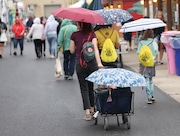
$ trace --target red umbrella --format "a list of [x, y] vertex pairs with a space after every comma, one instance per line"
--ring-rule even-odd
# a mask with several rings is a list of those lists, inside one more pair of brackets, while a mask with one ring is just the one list
[[54, 16], [58, 17], [65, 18], [69, 19], [73, 21], [84, 22], [95, 24], [101, 23], [105, 23], [105, 21], [99, 14], [94, 11], [83, 8], [59, 8], [51, 12]]

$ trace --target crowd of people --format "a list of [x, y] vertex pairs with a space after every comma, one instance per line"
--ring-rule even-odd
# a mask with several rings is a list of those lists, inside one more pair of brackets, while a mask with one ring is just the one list
[[[65, 80], [73, 80], [74, 71], [76, 71], [79, 83], [83, 104], [83, 108], [85, 112], [84, 120], [91, 120], [92, 116], [94, 112], [94, 104], [93, 83], [85, 80], [85, 78], [95, 71], [100, 68], [107, 67], [117, 67], [117, 59], [113, 62], [103, 62], [100, 56], [103, 46], [104, 41], [107, 37], [111, 39], [113, 43], [115, 50], [120, 48], [119, 40], [119, 36], [117, 30], [113, 29], [111, 25], [105, 25], [97, 26], [95, 30], [90, 23], [80, 22], [74, 22], [68, 19], [57, 19], [51, 14], [47, 19], [42, 17], [36, 17], [34, 18], [30, 17], [28, 21], [24, 25], [20, 18], [17, 18], [11, 29], [12, 33], [14, 34], [13, 38], [14, 50], [14, 56], [18, 55], [17, 54], [17, 48], [19, 43], [20, 49], [20, 55], [23, 55], [24, 45], [24, 38], [32, 39], [35, 49], [35, 54], [38, 60], [43, 56], [46, 56], [45, 52], [46, 48], [46, 39], [49, 45], [49, 56], [53, 59], [57, 54], [57, 52], [61, 51], [64, 57], [63, 60], [63, 66], [64, 76]], [[163, 28], [158, 28], [154, 30], [149, 30], [144, 31], [140, 43], [146, 43], [153, 42], [153, 56], [157, 63], [163, 64], [162, 59], [164, 48], [163, 44], [160, 41], [160, 34], [167, 29], [164, 26]], [[144, 67], [140, 64], [140, 73], [143, 74], [146, 79], [147, 84], [146, 88], [146, 92], [148, 100], [148, 105], [155, 101], [154, 95], [154, 91], [152, 77], [155, 76], [155, 67]], [[94, 46], [95, 58], [91, 61], [87, 63], [87, 67], [83, 67], [80, 63], [81, 51], [84, 41], [88, 39], [89, 37]], [[2, 53], [4, 41], [0, 41], [0, 58], [2, 58]], [[165, 23], [162, 12], [158, 12], [156, 17], [162, 19]], [[5, 32], [7, 29], [5, 25], [0, 21], [1, 27]], [[142, 44], [138, 44], [137, 54], [138, 54]], [[158, 61], [158, 48], [160, 53], [160, 57]], [[27, 33], [27, 35], [24, 34]], [[131, 40], [128, 41], [131, 42]]]

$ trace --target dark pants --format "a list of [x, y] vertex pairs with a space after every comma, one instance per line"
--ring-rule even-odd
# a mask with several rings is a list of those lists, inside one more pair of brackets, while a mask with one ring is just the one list
[[46, 40], [42, 40], [42, 43], [43, 51], [45, 54], [46, 48]]
[[90, 62], [89, 61], [87, 68], [85, 68], [81, 67], [80, 63], [78, 61], [76, 64], [76, 70], [77, 74], [80, 87], [81, 93], [83, 104], [83, 106], [84, 110], [89, 109], [91, 108], [89, 107], [94, 107], [94, 92], [93, 83], [86, 80], [84, 79], [87, 77], [93, 72], [98, 69], [97, 64], [95, 60], [94, 60]]
[[35, 52], [37, 57], [41, 57], [42, 53], [42, 40], [40, 39], [35, 39], [33, 40], [34, 42], [35, 48]]
[[20, 37], [22, 38], [14, 38], [13, 41], [14, 47], [16, 50], [19, 42], [19, 44], [21, 52], [23, 51], [24, 47], [24, 37]]
[[69, 50], [67, 51], [66, 51], [62, 54], [64, 54], [64, 62], [63, 63], [65, 75], [73, 76], [75, 67], [75, 61], [76, 57], [75, 53], [73, 54], [71, 54]]

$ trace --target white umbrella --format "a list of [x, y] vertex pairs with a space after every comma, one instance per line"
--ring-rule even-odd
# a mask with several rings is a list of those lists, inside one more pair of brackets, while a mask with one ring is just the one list
[[82, 7], [82, 6], [85, 2], [85, 0], [81, 0], [76, 3], [70, 6], [69, 7], [73, 8]]
[[163, 22], [163, 21], [159, 19], [146, 18], [142, 18], [140, 19], [126, 23], [121, 27], [120, 32], [126, 33], [127, 32], [133, 32], [145, 30], [150, 29], [158, 28], [159, 27], [163, 27], [167, 25]]

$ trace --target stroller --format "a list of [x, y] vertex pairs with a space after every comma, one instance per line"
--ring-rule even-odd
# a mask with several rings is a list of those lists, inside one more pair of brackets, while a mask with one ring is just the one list
[[109, 117], [115, 115], [117, 118], [117, 122], [118, 126], [120, 125], [119, 118], [119, 116], [122, 116], [122, 123], [126, 125], [127, 129], [130, 129], [130, 124], [131, 126], [130, 119], [131, 115], [133, 115], [134, 111], [134, 92], [132, 92], [130, 87], [123, 88], [119, 88], [119, 87], [115, 89], [111, 89], [112, 90], [108, 91], [110, 89], [105, 88], [106, 89], [101, 89], [99, 88], [95, 89], [95, 109], [96, 111], [94, 115], [93, 114], [94, 121], [94, 125], [97, 125], [98, 121], [98, 114], [99, 114], [104, 117], [104, 128], [106, 131], [109, 127], [108, 121]]

